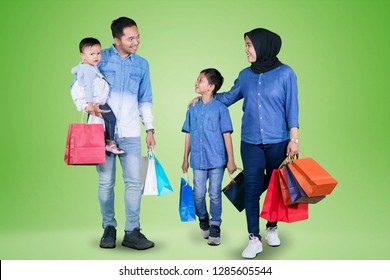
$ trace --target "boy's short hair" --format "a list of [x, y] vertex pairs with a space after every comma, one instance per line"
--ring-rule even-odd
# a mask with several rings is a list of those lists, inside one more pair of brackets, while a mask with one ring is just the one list
[[80, 41], [79, 46], [80, 53], [82, 53], [85, 48], [94, 46], [95, 45], [100, 45], [101, 47], [101, 44], [98, 39], [90, 37], [86, 38], [85, 38]]
[[217, 69], [213, 68], [209, 68], [202, 70], [200, 73], [204, 74], [206, 77], [209, 83], [209, 84], [214, 85], [213, 95], [220, 89], [224, 81], [224, 79], [220, 72]]
[[111, 28], [113, 38], [117, 38], [120, 39], [123, 35], [123, 29], [126, 27], [137, 26], [136, 22], [133, 20], [129, 18], [125, 17], [121, 17], [117, 19], [112, 21]]

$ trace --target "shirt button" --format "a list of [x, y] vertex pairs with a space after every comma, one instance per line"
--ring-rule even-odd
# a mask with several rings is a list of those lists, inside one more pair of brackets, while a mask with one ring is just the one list
[[262, 119], [262, 117], [259, 118]]
[[261, 84], [261, 82], [258, 83]]
[[260, 93], [257, 94], [260, 96]]
[[263, 129], [260, 130], [263, 131]]

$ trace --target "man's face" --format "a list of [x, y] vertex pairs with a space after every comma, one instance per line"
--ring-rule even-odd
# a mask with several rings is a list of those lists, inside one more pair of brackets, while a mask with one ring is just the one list
[[123, 30], [123, 35], [119, 40], [118, 38], [114, 38], [115, 45], [118, 52], [123, 56], [121, 57], [126, 57], [137, 52], [138, 46], [140, 42], [140, 37], [138, 33], [138, 29], [136, 25], [129, 27], [125, 27]]

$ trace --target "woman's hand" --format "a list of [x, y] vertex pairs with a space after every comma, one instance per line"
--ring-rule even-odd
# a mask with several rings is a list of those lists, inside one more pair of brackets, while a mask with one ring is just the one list
[[287, 156], [291, 157], [291, 158], [295, 155], [297, 155], [299, 158], [299, 152], [300, 152], [299, 148], [299, 144], [296, 142], [290, 141], [287, 147]]

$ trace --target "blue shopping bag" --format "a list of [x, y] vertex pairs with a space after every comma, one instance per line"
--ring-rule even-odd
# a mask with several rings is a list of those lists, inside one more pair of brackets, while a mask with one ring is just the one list
[[155, 166], [157, 183], [158, 195], [160, 196], [173, 192], [173, 191], [172, 187], [164, 170], [161, 164], [155, 155], [154, 156], [155, 162]]
[[180, 218], [181, 222], [185, 222], [194, 221], [196, 220], [194, 199], [192, 187], [190, 186], [188, 182], [188, 177], [187, 179], [181, 178], [180, 196], [179, 201], [179, 210]]

